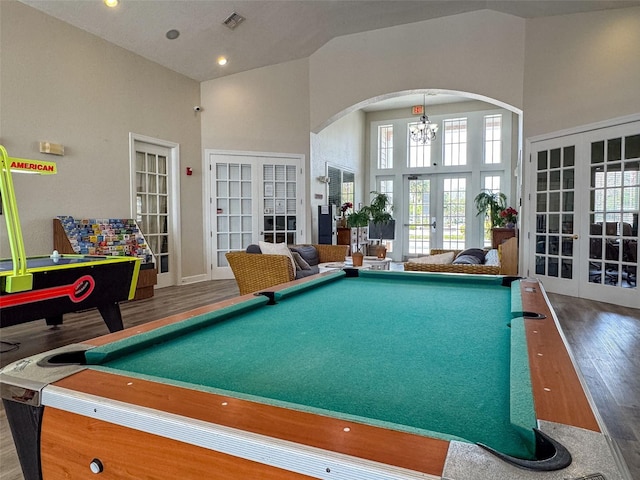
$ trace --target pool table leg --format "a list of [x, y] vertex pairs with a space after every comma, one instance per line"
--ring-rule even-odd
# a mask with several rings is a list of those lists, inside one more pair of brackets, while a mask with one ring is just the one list
[[42, 419], [44, 407], [38, 407], [14, 401], [3, 399], [3, 403], [6, 413], [8, 423], [13, 437], [25, 480], [42, 480], [40, 452], [40, 438]]
[[52, 327], [52, 329], [57, 329], [59, 325], [62, 325], [63, 321], [63, 316], [61, 315], [55, 315], [57, 316], [52, 316], [46, 317], [46, 323], [47, 325]]
[[124, 328], [118, 302], [112, 303], [97, 307], [102, 317], [110, 332], [114, 332], [119, 331], [124, 329]]

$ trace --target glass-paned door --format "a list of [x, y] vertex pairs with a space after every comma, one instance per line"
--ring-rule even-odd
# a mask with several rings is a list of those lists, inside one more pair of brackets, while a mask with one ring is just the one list
[[217, 153], [209, 153], [210, 176], [209, 182], [211, 194], [209, 218], [211, 243], [210, 252], [212, 278], [232, 278], [225, 254], [230, 251], [244, 250], [251, 244], [260, 241], [293, 244], [304, 242], [304, 235], [299, 220], [302, 210], [303, 175], [299, 159], [256, 155]]
[[467, 191], [468, 179], [464, 176], [458, 176], [435, 174], [422, 176], [407, 176], [404, 181], [406, 213], [408, 221], [404, 225], [404, 240], [403, 256], [407, 258], [428, 255], [432, 248], [459, 249], [465, 249], [468, 217], [467, 204]]
[[284, 243], [292, 245], [297, 243], [297, 165], [263, 164], [262, 169], [262, 183], [263, 201], [262, 216], [263, 222], [261, 234], [265, 242], [274, 243]]
[[638, 220], [640, 197], [640, 134], [595, 140], [590, 143], [589, 228], [589, 240], [588, 283], [623, 288], [637, 288]]
[[533, 241], [533, 261], [529, 268], [542, 279], [549, 291], [629, 306], [640, 306], [637, 296], [638, 218], [640, 211], [640, 122], [630, 122], [622, 125], [596, 129], [532, 144], [531, 166], [533, 170], [530, 189], [535, 199], [535, 214], [530, 225], [530, 237]]
[[154, 256], [158, 275], [158, 287], [173, 285], [172, 244], [170, 229], [170, 164], [170, 148], [139, 142], [135, 142], [135, 204], [136, 220], [142, 231]]
[[536, 175], [535, 192], [535, 275], [548, 277], [551, 281], [558, 279], [572, 280], [575, 276], [576, 256], [577, 252], [574, 243], [578, 238], [575, 228], [575, 211], [576, 145], [557, 141], [537, 151], [534, 158]]
[[421, 178], [413, 177], [407, 177], [405, 182], [407, 195], [407, 216], [408, 222], [405, 226], [405, 249], [406, 257], [413, 257], [427, 255], [432, 247], [432, 227], [435, 223], [436, 219], [432, 216], [433, 212], [431, 194], [431, 178]]
[[241, 158], [234, 159], [230, 162], [223, 158], [216, 161], [212, 167], [215, 174], [215, 237], [216, 241], [215, 256], [215, 264], [219, 266], [227, 265], [225, 254], [229, 251], [243, 249], [251, 243], [254, 229], [253, 220], [253, 164], [243, 162]]

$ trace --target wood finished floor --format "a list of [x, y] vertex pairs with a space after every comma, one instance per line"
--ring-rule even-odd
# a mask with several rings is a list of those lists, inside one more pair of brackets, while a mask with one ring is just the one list
[[[628, 465], [633, 479], [640, 479], [640, 309], [633, 309], [549, 293], [550, 298], [581, 371], [610, 434], [616, 441]], [[0, 354], [0, 367], [30, 355], [91, 338], [108, 333], [97, 310], [65, 315], [65, 324], [59, 330], [50, 330], [42, 320], [0, 330], [0, 339], [6, 342], [19, 343], [19, 349]], [[218, 280], [157, 290], [154, 298], [123, 304], [121, 307], [125, 328], [235, 296], [239, 293], [234, 280]], [[4, 411], [0, 405], [0, 480], [23, 480]], [[2, 344], [2, 352], [8, 348]]]

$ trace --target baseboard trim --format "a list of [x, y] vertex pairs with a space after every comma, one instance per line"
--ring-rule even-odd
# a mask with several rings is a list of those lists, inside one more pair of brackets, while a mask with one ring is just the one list
[[183, 277], [181, 281], [181, 285], [185, 285], [190, 284], [197, 283], [209, 280], [209, 277], [205, 274], [200, 274], [202, 275], [198, 275], [187, 277]]

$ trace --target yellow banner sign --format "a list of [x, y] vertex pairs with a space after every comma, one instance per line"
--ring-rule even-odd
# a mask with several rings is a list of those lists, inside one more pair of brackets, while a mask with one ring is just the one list
[[12, 157], [8, 157], [10, 171], [43, 174], [57, 174], [57, 167], [55, 162], [16, 158]]

